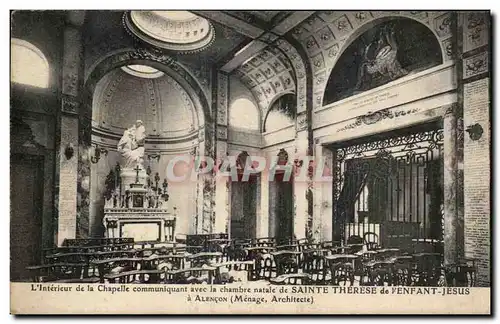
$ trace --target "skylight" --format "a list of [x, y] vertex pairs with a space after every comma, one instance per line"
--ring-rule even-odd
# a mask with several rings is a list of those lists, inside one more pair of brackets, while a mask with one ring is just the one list
[[146, 42], [165, 49], [181, 51], [192, 51], [201, 49], [209, 45], [213, 41], [214, 35], [214, 31], [212, 26], [208, 20], [188, 11], [131, 11], [126, 20], [128, 29], [136, 36]]

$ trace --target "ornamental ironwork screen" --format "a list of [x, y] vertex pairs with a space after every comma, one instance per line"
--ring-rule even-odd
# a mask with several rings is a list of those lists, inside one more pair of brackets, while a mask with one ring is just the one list
[[439, 249], [443, 238], [442, 187], [442, 173], [443, 131], [441, 125], [433, 123], [394, 132], [372, 136], [366, 139], [347, 142], [333, 147], [334, 157], [333, 199], [335, 203], [333, 211], [334, 229], [334, 238], [345, 243], [369, 243], [368, 246], [395, 247], [405, 250], [413, 250], [417, 242], [429, 242], [434, 250]]

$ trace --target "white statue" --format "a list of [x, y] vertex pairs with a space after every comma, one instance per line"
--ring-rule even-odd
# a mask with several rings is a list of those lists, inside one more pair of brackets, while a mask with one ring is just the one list
[[123, 157], [123, 161], [122, 168], [130, 168], [132, 169], [138, 166], [143, 170], [143, 159], [145, 151], [144, 147], [145, 137], [146, 137], [145, 128], [141, 120], [137, 120], [135, 124], [130, 128], [124, 131], [124, 133], [118, 144], [118, 150]]

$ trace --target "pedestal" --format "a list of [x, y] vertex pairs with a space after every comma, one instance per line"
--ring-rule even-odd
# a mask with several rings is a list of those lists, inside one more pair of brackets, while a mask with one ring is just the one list
[[146, 172], [146, 170], [142, 169], [137, 173], [138, 172], [134, 169], [130, 168], [123, 168], [120, 172], [121, 179], [122, 183], [122, 189], [127, 191], [130, 187], [130, 185], [135, 183], [146, 184], [146, 180], [148, 176]]

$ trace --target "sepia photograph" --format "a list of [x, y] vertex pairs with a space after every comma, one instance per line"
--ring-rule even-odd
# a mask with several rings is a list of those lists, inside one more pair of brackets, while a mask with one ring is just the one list
[[17, 314], [435, 314], [491, 314], [492, 256], [492, 124], [491, 101], [492, 22], [491, 11], [329, 10], [286, 10], [10, 10], [10, 314]]

